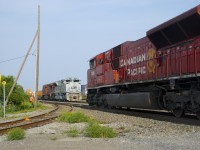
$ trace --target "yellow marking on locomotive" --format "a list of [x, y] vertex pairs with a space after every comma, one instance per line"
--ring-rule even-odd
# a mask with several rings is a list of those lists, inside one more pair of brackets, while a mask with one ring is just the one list
[[156, 62], [155, 57], [156, 59], [156, 51], [152, 48], [150, 49], [149, 50], [147, 54], [147, 59], [148, 57], [147, 64], [147, 69], [149, 73], [155, 73]]

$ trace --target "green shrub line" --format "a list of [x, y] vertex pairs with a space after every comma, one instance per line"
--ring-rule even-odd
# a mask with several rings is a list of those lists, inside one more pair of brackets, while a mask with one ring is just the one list
[[22, 129], [18, 127], [16, 128], [14, 128], [8, 131], [7, 136], [7, 140], [11, 141], [14, 140], [20, 140], [25, 138], [25, 133], [24, 129]]
[[[24, 102], [26, 103], [22, 103], [22, 107], [21, 105], [19, 109], [19, 106], [12, 105], [8, 105], [6, 108], [6, 114], [15, 114], [22, 113], [31, 112], [37, 110], [44, 110], [48, 109], [48, 106], [46, 106], [39, 102], [37, 108], [35, 109], [33, 105], [34, 104], [32, 104], [29, 102]], [[0, 117], [3, 117], [3, 109], [1, 106], [0, 111]], [[25, 105], [27, 106], [24, 106]]]
[[[34, 104], [29, 101], [29, 96], [25, 91], [21, 85], [16, 84], [14, 89], [13, 90], [12, 94], [10, 95], [8, 103], [6, 107], [6, 113], [10, 113], [13, 114], [30, 111], [34, 111]], [[15, 77], [13, 76], [6, 76], [2, 75], [1, 77], [1, 81], [6, 81], [5, 92], [7, 97], [10, 90], [15, 80]], [[3, 101], [1, 101], [4, 98], [3, 93], [3, 86], [0, 86], [0, 113], [0, 117], [3, 117]], [[38, 103], [38, 107], [36, 108], [44, 109], [44, 105], [43, 107], [42, 104]]]

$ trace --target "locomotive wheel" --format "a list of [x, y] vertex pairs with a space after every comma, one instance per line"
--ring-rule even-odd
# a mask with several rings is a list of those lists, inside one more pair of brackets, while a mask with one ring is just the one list
[[200, 121], [200, 112], [199, 110], [196, 114], [197, 117]]
[[178, 118], [182, 117], [184, 113], [183, 109], [178, 108], [173, 110], [172, 111], [173, 115]]

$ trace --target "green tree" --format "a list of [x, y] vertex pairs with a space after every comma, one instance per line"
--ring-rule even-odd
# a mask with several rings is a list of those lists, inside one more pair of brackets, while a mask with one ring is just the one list
[[[21, 86], [17, 84], [16, 85], [9, 99], [8, 104], [9, 105], [14, 105], [18, 106], [23, 105], [21, 104], [25, 101], [28, 101], [29, 99], [29, 97], [25, 92], [22, 86]], [[12, 76], [2, 76], [2, 81], [6, 81], [5, 92], [6, 90], [6, 98], [14, 82], [15, 78]], [[2, 103], [3, 101], [3, 87], [1, 83], [0, 88], [0, 99]]]

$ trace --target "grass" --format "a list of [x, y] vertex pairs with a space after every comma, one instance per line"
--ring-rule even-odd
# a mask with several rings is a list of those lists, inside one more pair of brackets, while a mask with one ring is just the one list
[[66, 134], [70, 137], [77, 137], [79, 134], [78, 128], [77, 130], [74, 126], [73, 128], [70, 128], [67, 132], [66, 130]]
[[[7, 113], [10, 114], [15, 114], [22, 113], [31, 112], [37, 110], [46, 110], [50, 107], [43, 105], [43, 104], [39, 102], [36, 109], [33, 107], [32, 108], [30, 107], [26, 108], [28, 109], [21, 107], [21, 109], [16, 111], [14, 108], [12, 110], [12, 108], [9, 110], [7, 110]], [[15, 107], [17, 106], [12, 106], [10, 107]]]
[[[50, 107], [43, 105], [43, 104], [39, 102], [38, 105], [38, 107], [36, 109], [32, 107], [32, 108], [29, 107], [25, 109], [26, 108], [21, 107], [21, 109], [17, 108], [15, 107], [17, 106], [12, 106], [10, 105], [6, 107], [6, 114], [13, 115], [24, 113], [31, 112], [38, 110], [46, 110]], [[3, 108], [0, 108], [0, 118], [3, 117]], [[17, 118], [17, 116], [13, 116], [15, 117], [10, 117], [13, 118]]]
[[[93, 138], [112, 138], [117, 136], [117, 134], [113, 129], [109, 127], [101, 126], [100, 125], [97, 120], [92, 119], [84, 114], [85, 113], [79, 112], [64, 112], [59, 116], [58, 120], [63, 122], [72, 123], [86, 122], [88, 123], [87, 127], [86, 127], [84, 132], [86, 135], [87, 136]], [[76, 128], [72, 128], [65, 132], [68, 136], [73, 137], [77, 137], [79, 133], [80, 134], [78, 130]]]
[[74, 123], [85, 122], [89, 122], [91, 120], [90, 117], [86, 116], [84, 113], [80, 112], [65, 112], [61, 114], [58, 118], [59, 121], [63, 122]]
[[86, 128], [86, 134], [88, 137], [95, 138], [112, 138], [116, 137], [117, 134], [116, 133], [112, 128], [101, 126], [97, 123], [91, 122], [90, 122]]
[[25, 131], [22, 129], [18, 127], [16, 128], [14, 128], [8, 131], [7, 136], [7, 140], [20, 140], [25, 138]]
[[77, 128], [73, 127], [69, 129], [69, 130], [65, 132], [69, 137], [76, 137], [80, 134], [85, 133], [86, 135], [87, 136], [91, 138], [112, 138], [116, 137], [117, 133], [111, 128], [103, 126], [101, 126], [96, 122], [89, 122], [87, 128], [86, 126], [85, 131], [79, 132]]
[[3, 109], [0, 108], [0, 117], [3, 117], [4, 115]]

